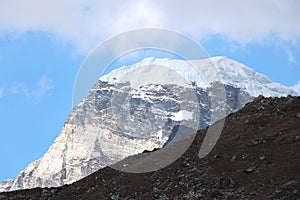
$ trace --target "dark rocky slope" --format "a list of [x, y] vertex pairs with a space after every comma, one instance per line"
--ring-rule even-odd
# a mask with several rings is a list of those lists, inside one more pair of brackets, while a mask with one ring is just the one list
[[[289, 96], [285, 98], [265, 98], [259, 97], [236, 113], [229, 115], [226, 119], [222, 134], [216, 145], [209, 155], [203, 159], [199, 159], [198, 155], [201, 144], [207, 129], [198, 132], [193, 143], [183, 156], [167, 167], [157, 171], [143, 174], [135, 174], [122, 172], [106, 167], [73, 184], [57, 188], [40, 188], [0, 194], [0, 199], [289, 199], [300, 199], [300, 97], [293, 97]], [[140, 157], [146, 157], [151, 154], [150, 152], [127, 158], [127, 161], [134, 160]], [[183, 141], [172, 144], [179, 147]]]

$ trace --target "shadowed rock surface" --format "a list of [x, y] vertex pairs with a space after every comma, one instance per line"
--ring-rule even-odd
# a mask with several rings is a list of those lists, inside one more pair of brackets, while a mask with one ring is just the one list
[[[108, 167], [102, 169], [75, 183], [56, 188], [39, 188], [0, 194], [0, 199], [255, 199], [300, 199], [300, 97], [293, 97], [289, 96], [284, 98], [267, 98], [259, 97], [239, 111], [226, 117], [224, 128], [221, 136], [213, 150], [203, 159], [199, 159], [198, 154], [207, 129], [199, 131], [189, 149], [176, 161], [167, 167], [154, 172], [136, 174], [121, 172]], [[129, 157], [120, 162], [124, 164], [142, 158], [150, 157], [154, 152], [145, 152], [145, 153]], [[184, 140], [170, 144], [167, 148], [179, 148]]]

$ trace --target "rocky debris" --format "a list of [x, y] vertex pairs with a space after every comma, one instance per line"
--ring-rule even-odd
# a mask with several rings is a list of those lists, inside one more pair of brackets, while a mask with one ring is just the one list
[[[190, 147], [180, 158], [170, 165], [154, 172], [133, 174], [117, 171], [108, 167], [102, 169], [79, 181], [65, 187], [26, 190], [0, 194], [0, 199], [123, 199], [175, 199], [247, 199], [280, 199], [292, 200], [300, 199], [300, 141], [294, 139], [300, 133], [299, 119], [295, 117], [300, 108], [300, 97], [276, 98], [264, 98], [260, 97], [247, 105], [241, 110], [227, 117], [222, 134], [215, 147], [206, 158], [199, 159], [198, 155], [201, 144], [206, 133], [206, 129], [199, 131]], [[285, 113], [283, 118], [273, 117], [277, 109]], [[152, 154], [147, 151], [146, 155], [140, 154], [127, 159], [138, 159]], [[253, 140], [266, 140], [255, 145], [251, 144]], [[249, 124], [244, 124], [245, 118], [249, 119]], [[182, 141], [179, 141], [173, 144], [180, 146]], [[279, 130], [283, 130], [283, 134], [278, 134]], [[263, 104], [264, 109], [257, 109]], [[264, 126], [264, 130], [257, 128]]]
[[261, 160], [265, 160], [265, 156], [261, 155], [263, 156], [259, 156], [260, 161]]
[[233, 188], [234, 186], [234, 182], [231, 178], [227, 177], [221, 177], [219, 180], [218, 184], [218, 188], [220, 189], [229, 188]]
[[272, 200], [276, 199], [285, 200], [299, 200], [300, 198], [300, 181], [298, 180], [291, 180], [293, 181], [289, 181], [284, 184], [277, 189], [276, 190], [276, 191], [270, 194], [266, 199], [267, 200]]
[[237, 161], [236, 160], [237, 156], [235, 154], [233, 157], [232, 155], [231, 162]]
[[277, 118], [281, 119], [282, 118], [285, 116], [285, 115], [286, 114], [278, 109], [277, 108], [275, 113]]
[[255, 172], [256, 168], [257, 168], [256, 163], [252, 163], [251, 166], [244, 170], [245, 173], [251, 173]]

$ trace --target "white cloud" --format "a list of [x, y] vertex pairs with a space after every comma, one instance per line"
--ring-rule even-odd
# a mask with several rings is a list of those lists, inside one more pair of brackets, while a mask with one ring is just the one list
[[3, 87], [0, 87], [0, 98], [2, 98], [3, 97], [4, 89]]
[[288, 51], [288, 62], [294, 64], [292, 63], [296, 63], [296, 59], [291, 51]]
[[113, 35], [124, 31], [147, 26], [161, 26], [161, 19], [159, 16], [159, 12], [152, 7], [149, 2], [126, 1], [113, 0], [115, 1], [92, 1], [66, 0], [62, 1], [56, 0], [44, 2], [46, 1], [29, 0], [22, 2], [15, 0], [5, 0], [0, 2], [0, 33], [10, 32], [17, 33], [23, 33], [27, 31], [42, 31], [49, 32], [55, 36], [73, 42], [76, 46], [78, 51], [82, 53], [87, 53], [100, 42]]
[[271, 36], [279, 41], [287, 41], [293, 43], [298, 43], [300, 38], [300, 26], [297, 25], [300, 18], [300, 2], [296, 0], [262, 0], [242, 1], [238, 0], [222, 1], [216, 0], [204, 1], [196, 0], [182, 1], [166, 0], [162, 1], [158, 0], [123, 1], [119, 0], [105, 1], [104, 0], [94, 1], [67, 0], [61, 1], [56, 0], [50, 1], [26, 0], [28, 1], [6, 0], [0, 1], [0, 33], [12, 32], [21, 33], [28, 31], [44, 31], [49, 32], [55, 36], [69, 41], [75, 44], [79, 52], [83, 53], [87, 53], [99, 43], [112, 35], [137, 28], [150, 27], [155, 27], [168, 28], [194, 36], [198, 39], [205, 38], [212, 34], [219, 34], [231, 40], [237, 41], [243, 44], [251, 42], [263, 42], [269, 40]]
[[[243, 1], [236, 0], [226, 1], [220, 1], [216, 0], [208, 1], [199, 1], [195, 0], [186, 2], [182, 1], [172, 4], [170, 0], [168, 1], [164, 1], [164, 7], [169, 10], [169, 18], [175, 17], [180, 21], [170, 21], [173, 27], [180, 26], [196, 34], [200, 33], [205, 35], [213, 33], [223, 35], [231, 39], [240, 41], [241, 42], [260, 41], [265, 39], [272, 33], [277, 34], [282, 40], [293, 40], [300, 37], [300, 27], [296, 25], [300, 16], [298, 10], [300, 7], [299, 1], [275, 1], [265, 0]], [[183, 13], [177, 17], [175, 13]]]
[[163, 24], [162, 11], [157, 6], [155, 9], [155, 6], [150, 4], [150, 2], [144, 1], [136, 1], [129, 9], [127, 15], [123, 10], [124, 14], [124, 15], [119, 16], [112, 26], [116, 33], [117, 32], [121, 32], [127, 30], [133, 29], [146, 26], [147, 27], [163, 26], [164, 22]]
[[22, 95], [29, 99], [33, 100], [35, 104], [36, 103], [39, 103], [41, 99], [45, 97], [53, 87], [53, 81], [46, 77], [47, 76], [42, 76], [39, 81], [35, 86], [29, 86], [25, 84], [20, 82], [18, 83], [14, 83], [10, 91], [13, 94], [18, 95]]
[[300, 94], [300, 81], [298, 81], [297, 84], [296, 84], [293, 86], [290, 87], [294, 90], [298, 93], [299, 96]]

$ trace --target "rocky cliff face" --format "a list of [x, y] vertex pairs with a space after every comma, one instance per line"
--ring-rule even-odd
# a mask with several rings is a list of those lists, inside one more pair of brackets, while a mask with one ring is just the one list
[[[182, 118], [179, 113], [183, 110], [179, 105], [185, 103], [186, 107], [184, 110], [192, 114], [193, 110], [188, 110], [188, 104], [193, 108], [193, 104], [198, 103], [199, 107], [199, 116], [203, 116], [199, 122], [199, 126], [203, 128], [209, 125], [210, 121], [210, 99], [207, 90], [195, 87], [195, 89], [199, 102], [188, 101], [180, 98], [182, 94], [188, 92], [186, 88], [177, 87], [173, 85], [155, 86], [142, 88], [142, 92], [146, 93], [144, 98], [138, 97], [133, 98], [135, 94], [128, 97], [128, 92], [119, 92], [117, 100], [121, 100], [125, 98], [129, 98], [129, 103], [128, 107], [117, 105], [112, 105], [111, 97], [116, 89], [115, 86], [105, 82], [99, 81], [91, 91], [83, 103], [74, 108], [67, 121], [60, 135], [55, 141], [46, 154], [39, 160], [32, 163], [23, 171], [18, 176], [12, 184], [10, 190], [38, 187], [47, 187], [58, 186], [71, 183], [84, 177], [99, 169], [117, 162], [128, 156], [140, 153], [146, 150], [152, 150], [155, 148], [160, 148], [169, 140], [169, 135], [177, 135], [173, 128], [180, 125], [188, 127], [195, 122]], [[252, 98], [245, 92], [230, 86], [226, 86], [228, 112], [239, 109], [247, 102]], [[113, 112], [115, 108], [118, 113], [122, 112], [121, 118]]]
[[[192, 145], [180, 158], [170, 165], [154, 172], [137, 174], [122, 172], [106, 167], [75, 183], [56, 188], [42, 188], [4, 193], [0, 194], [0, 199], [75, 199], [173, 199], [262, 199], [269, 200], [273, 199], [294, 200], [299, 199], [300, 193], [300, 161], [300, 97], [293, 97], [289, 96], [285, 98], [257, 98], [239, 111], [226, 117], [225, 124], [222, 134], [215, 147], [207, 157], [200, 159], [198, 155], [203, 139], [207, 133], [207, 129], [198, 131]], [[120, 162], [120, 164], [129, 163], [134, 160], [145, 160], [160, 151], [172, 151], [171, 145], [169, 147], [128, 157]], [[180, 148], [185, 140], [172, 143], [175, 148]], [[212, 127], [219, 125], [215, 123]]]
[[[198, 130], [206, 127], [228, 114], [238, 110], [254, 98], [250, 93], [255, 94], [253, 85], [246, 81], [244, 87], [238, 78], [236, 82], [225, 70], [227, 64], [232, 68], [228, 60], [218, 60], [224, 82], [211, 82], [205, 86], [200, 82], [189, 80], [191, 76], [186, 72], [186, 81], [191, 81], [185, 86], [167, 83], [148, 83], [134, 87], [126, 80], [121, 80], [120, 75], [125, 71], [114, 71], [97, 82], [83, 101], [72, 110], [59, 136], [43, 157], [33, 162], [12, 181], [5, 182], [1, 185], [0, 190], [5, 191], [39, 187], [51, 187], [69, 184], [86, 176], [101, 168], [115, 163], [131, 155], [137, 154], [147, 150], [152, 150], [156, 148], [160, 148], [194, 133]], [[288, 90], [282, 91], [283, 86], [271, 83], [261, 77], [263, 83], [256, 87], [264, 89], [268, 87], [268, 92], [273, 91], [272, 96], [285, 95], [293, 91]], [[221, 88], [225, 88], [225, 98], [211, 104], [213, 96]], [[242, 79], [250, 80], [254, 73], [247, 68], [236, 66], [240, 74], [251, 74]], [[175, 62], [168, 59], [163, 62], [172, 62], [167, 65], [177, 67], [183, 65], [182, 61]], [[188, 131], [177, 131], [180, 127]], [[149, 59], [143, 62], [149, 64]], [[162, 60], [154, 61], [150, 62], [162, 62]], [[233, 73], [229, 69], [228, 73]], [[233, 80], [236, 84], [231, 84]]]

